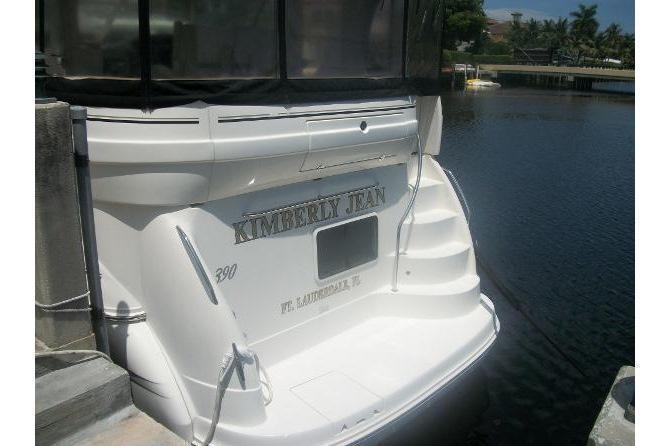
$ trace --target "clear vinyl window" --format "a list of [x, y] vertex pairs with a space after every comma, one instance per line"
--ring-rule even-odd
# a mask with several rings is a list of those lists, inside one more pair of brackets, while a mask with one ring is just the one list
[[151, 68], [153, 79], [226, 79], [271, 78], [278, 77], [278, 65], [276, 13], [276, 0], [152, 0], [150, 4]]
[[317, 251], [318, 275], [319, 279], [324, 279], [377, 259], [378, 253], [378, 216], [371, 216], [320, 230], [316, 235]]
[[286, 61], [288, 78], [398, 78], [402, 76], [403, 14], [403, 0], [286, 0]]

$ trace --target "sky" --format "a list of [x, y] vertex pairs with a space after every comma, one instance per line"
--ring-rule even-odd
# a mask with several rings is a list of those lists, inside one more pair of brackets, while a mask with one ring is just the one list
[[635, 6], [634, 0], [510, 0], [484, 0], [484, 7], [489, 17], [500, 20], [508, 20], [510, 11], [518, 11], [524, 14], [524, 20], [532, 17], [539, 20], [563, 17], [569, 17], [569, 12], [578, 9], [579, 2], [588, 5], [595, 3], [599, 5], [597, 17], [602, 30], [611, 23], [619, 23], [623, 28], [625, 32], [635, 32], [634, 12]]

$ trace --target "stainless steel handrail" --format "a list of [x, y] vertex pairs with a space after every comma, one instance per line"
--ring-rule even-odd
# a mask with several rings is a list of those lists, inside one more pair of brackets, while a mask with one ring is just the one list
[[133, 323], [143, 322], [147, 320], [147, 316], [145, 312], [133, 315], [114, 315], [114, 316], [106, 314], [105, 319], [112, 322], [119, 322], [128, 324]]
[[422, 175], [423, 151], [420, 134], [421, 133], [417, 132], [418, 155], [417, 166], [417, 178], [408, 204], [403, 215], [398, 224], [397, 229], [396, 245], [394, 263], [392, 282], [392, 292], [398, 292], [398, 274], [399, 264], [400, 246], [402, 227], [414, 205], [420, 184], [420, 180]]
[[457, 179], [453, 173], [448, 169], [441, 167], [454, 186], [456, 190], [459, 200], [465, 208], [466, 220], [469, 225], [471, 217], [471, 213], [470, 208], [466, 199], [463, 191]]
[[176, 229], [191, 261], [211, 302], [217, 305], [218, 301], [215, 294], [214, 288], [204, 267], [194, 247], [186, 233], [177, 224]]

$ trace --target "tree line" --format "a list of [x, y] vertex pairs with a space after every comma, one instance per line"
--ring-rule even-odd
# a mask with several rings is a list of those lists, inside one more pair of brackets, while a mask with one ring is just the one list
[[515, 48], [550, 48], [558, 52], [564, 62], [578, 65], [602, 63], [608, 59], [620, 60], [624, 66], [635, 67], [635, 41], [634, 34], [624, 32], [619, 24], [614, 23], [599, 31], [601, 25], [597, 19], [597, 5], [579, 5], [577, 10], [569, 13], [569, 18], [562, 18], [540, 21], [532, 18], [524, 22], [513, 22], [505, 41], [493, 42], [486, 30], [487, 26], [483, 0], [446, 0], [446, 13], [443, 45], [444, 49], [455, 49], [459, 42], [472, 42], [468, 51], [477, 54], [511, 54]]

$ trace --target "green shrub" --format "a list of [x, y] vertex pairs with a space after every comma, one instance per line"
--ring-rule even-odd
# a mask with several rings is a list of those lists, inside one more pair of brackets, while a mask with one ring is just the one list
[[468, 52], [461, 52], [450, 50], [443, 50], [443, 59], [442, 61], [444, 65], [459, 64], [469, 64], [473, 65], [482, 64], [513, 64], [514, 60], [512, 56], [506, 54], [498, 55], [480, 54], [474, 55]]
[[514, 64], [514, 58], [510, 55], [493, 55], [483, 54], [481, 55], [473, 55], [473, 60], [474, 64]]
[[472, 54], [467, 52], [461, 52], [450, 50], [443, 50], [443, 64], [459, 64], [472, 63]]

